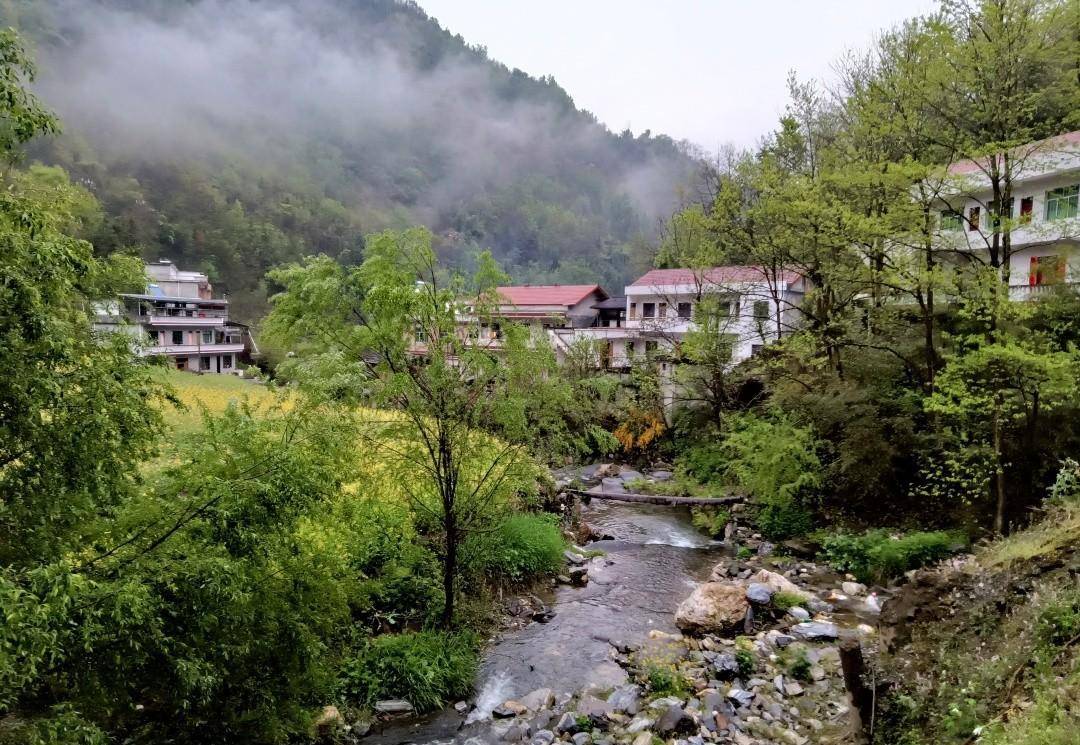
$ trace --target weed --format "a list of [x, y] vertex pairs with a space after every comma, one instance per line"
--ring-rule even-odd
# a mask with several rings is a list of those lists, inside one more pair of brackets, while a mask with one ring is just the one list
[[801, 606], [805, 602], [803, 597], [797, 593], [781, 591], [774, 594], [771, 600], [772, 605], [779, 610], [786, 611], [791, 608]]

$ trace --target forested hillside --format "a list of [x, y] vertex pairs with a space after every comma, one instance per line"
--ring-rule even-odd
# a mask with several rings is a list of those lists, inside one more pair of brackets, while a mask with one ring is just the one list
[[652, 259], [649, 246], [660, 218], [668, 216], [699, 165], [668, 137], [611, 133], [550, 78], [536, 79], [500, 64], [429, 18], [417, 5], [390, 0], [184, 0], [5, 0], [2, 19], [30, 39], [39, 68], [35, 89], [64, 121], [64, 134], [32, 144], [27, 158], [61, 166], [97, 197], [102, 213], [88, 222], [89, 237], [98, 252], [134, 251], [147, 258], [165, 257], [209, 272], [221, 290], [228, 292], [240, 317], [254, 321], [265, 309], [267, 268], [309, 253], [325, 253], [346, 263], [360, 261], [364, 233], [423, 222], [433, 229], [442, 262], [469, 270], [479, 249], [490, 248], [516, 281], [599, 281], [616, 289]]

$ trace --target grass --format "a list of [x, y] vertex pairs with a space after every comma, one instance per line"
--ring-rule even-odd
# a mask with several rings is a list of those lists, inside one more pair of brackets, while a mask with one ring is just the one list
[[829, 565], [839, 571], [852, 573], [864, 582], [883, 582], [901, 575], [905, 572], [938, 561], [965, 547], [967, 542], [962, 535], [945, 531], [920, 531], [894, 535], [889, 530], [879, 529], [860, 534], [833, 533], [822, 536], [822, 556]]
[[1051, 555], [1062, 549], [1080, 542], [1080, 506], [1072, 502], [1051, 508], [1045, 518], [1028, 528], [984, 547], [977, 554], [981, 565], [990, 568], [1006, 568], [1015, 563]]
[[771, 599], [772, 605], [779, 610], [786, 611], [794, 607], [800, 607], [805, 603], [805, 599], [800, 595], [796, 593], [780, 591], [774, 594]]

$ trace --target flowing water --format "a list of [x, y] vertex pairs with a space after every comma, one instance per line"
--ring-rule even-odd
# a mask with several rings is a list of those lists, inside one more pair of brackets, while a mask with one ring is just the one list
[[583, 508], [583, 517], [598, 533], [611, 539], [590, 543], [588, 547], [605, 553], [589, 562], [589, 584], [581, 588], [561, 586], [544, 599], [557, 613], [549, 623], [536, 623], [501, 635], [485, 651], [478, 682], [475, 708], [466, 718], [449, 709], [420, 720], [391, 726], [365, 740], [374, 743], [485, 742], [486, 723], [495, 707], [507, 700], [546, 686], [557, 693], [570, 693], [591, 685], [607, 689], [625, 681], [625, 672], [612, 661], [610, 639], [639, 644], [653, 628], [674, 633], [673, 614], [677, 605], [688, 596], [697, 583], [705, 579], [722, 554], [720, 545], [705, 538], [692, 527], [688, 510], [673, 507], [594, 500]]

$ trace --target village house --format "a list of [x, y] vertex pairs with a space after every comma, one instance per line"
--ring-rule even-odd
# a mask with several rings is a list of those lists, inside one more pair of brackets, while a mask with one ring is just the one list
[[1011, 251], [1008, 268], [1010, 295], [1015, 301], [1033, 298], [1062, 283], [1075, 284], [1080, 282], [1080, 209], [1080, 130], [1017, 148], [1010, 152], [1012, 167], [1012, 197], [1000, 210], [996, 209], [990, 181], [986, 174], [991, 163], [988, 159], [958, 162], [949, 167], [944, 191], [938, 205], [940, 211], [941, 249], [955, 250], [960, 258], [967, 254], [987, 262], [994, 234], [1006, 220], [1010, 229]]
[[209, 373], [238, 373], [241, 361], [250, 360], [250, 355], [257, 350], [246, 325], [229, 320], [228, 300], [214, 297], [207, 275], [199, 272], [179, 270], [171, 261], [164, 260], [145, 266], [148, 282], [145, 293], [120, 295], [117, 301], [99, 310], [97, 324], [99, 329], [133, 334], [142, 342], [137, 349], [142, 356], [162, 355], [169, 359], [170, 365], [180, 370]]

